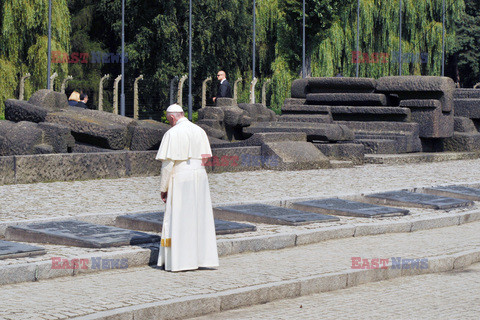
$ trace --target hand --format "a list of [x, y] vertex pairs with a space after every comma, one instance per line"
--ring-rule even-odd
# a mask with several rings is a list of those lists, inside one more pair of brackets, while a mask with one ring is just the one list
[[164, 203], [166, 203], [167, 199], [168, 192], [161, 192], [161, 198]]
[[214, 101], [215, 103], [216, 97], [211, 98], [213, 99], [213, 103]]

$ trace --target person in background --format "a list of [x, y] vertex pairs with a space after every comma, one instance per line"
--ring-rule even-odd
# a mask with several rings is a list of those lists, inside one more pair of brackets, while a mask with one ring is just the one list
[[77, 106], [77, 105], [80, 100], [80, 93], [76, 92], [78, 91], [73, 91], [70, 96], [68, 100], [69, 107], [70, 106]]
[[88, 109], [88, 106], [86, 104], [88, 101], [88, 95], [82, 93], [81, 95], [80, 93], [80, 100], [76, 106], [81, 108]]
[[217, 92], [217, 96], [213, 98], [213, 101], [216, 102], [216, 99], [224, 97], [228, 98], [232, 98], [232, 90], [230, 85], [226, 78], [226, 73], [223, 71], [219, 71], [217, 74], [217, 80], [220, 81]]

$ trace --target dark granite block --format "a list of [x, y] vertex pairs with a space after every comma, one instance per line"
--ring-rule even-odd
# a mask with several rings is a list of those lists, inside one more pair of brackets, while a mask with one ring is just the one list
[[5, 235], [6, 239], [29, 242], [44, 243], [73, 246], [96, 248], [100, 248], [121, 246], [157, 242], [160, 240], [160, 236], [108, 226], [98, 225], [80, 221], [68, 220], [66, 221], [57, 221], [24, 225], [10, 226], [7, 229]]
[[447, 186], [427, 188], [423, 189], [422, 192], [429, 194], [446, 197], [454, 197], [460, 199], [470, 200], [475, 201], [480, 201], [480, 189], [456, 185], [450, 185], [452, 186]]
[[327, 105], [334, 106], [332, 105], [347, 106], [383, 106], [387, 105], [387, 98], [384, 94], [372, 93], [311, 93], [306, 96], [307, 104], [314, 105]]
[[18, 258], [31, 256], [42, 255], [46, 253], [46, 250], [43, 248], [35, 246], [19, 243], [12, 242], [8, 241], [0, 240], [0, 260], [4, 259], [13, 258]]
[[369, 204], [360, 202], [333, 198], [323, 199], [292, 203], [293, 208], [300, 210], [325, 214], [329, 214], [345, 216], [362, 217], [369, 217], [367, 218], [375, 217], [398, 216], [409, 214], [409, 211], [405, 209], [394, 208]]
[[[154, 212], [150, 213], [135, 214], [116, 217], [116, 224], [118, 227], [135, 230], [161, 232], [163, 224], [164, 212]], [[252, 225], [233, 222], [215, 219], [215, 229], [217, 235], [238, 233], [256, 231], [256, 227]]]
[[299, 225], [318, 222], [327, 222], [336, 221], [340, 220], [336, 217], [291, 209], [260, 204], [250, 204], [246, 205], [242, 205], [219, 207], [214, 208], [214, 213], [216, 218], [220, 218], [226, 220], [235, 220], [284, 225]]
[[442, 197], [433, 195], [409, 192], [410, 191], [394, 191], [392, 192], [380, 193], [368, 195], [367, 194], [366, 199], [378, 202], [376, 203], [400, 206], [408, 206], [424, 208], [439, 209], [448, 209], [460, 207], [465, 207], [473, 205], [472, 201], [446, 197]]

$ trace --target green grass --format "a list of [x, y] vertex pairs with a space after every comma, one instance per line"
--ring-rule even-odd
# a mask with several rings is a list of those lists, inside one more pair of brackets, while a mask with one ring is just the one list
[[0, 112], [0, 120], [5, 120], [5, 116], [3, 110]]

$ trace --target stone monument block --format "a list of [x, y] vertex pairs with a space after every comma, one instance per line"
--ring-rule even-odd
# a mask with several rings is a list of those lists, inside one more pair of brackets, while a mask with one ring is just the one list
[[423, 138], [441, 138], [452, 137], [454, 130], [454, 112], [443, 112], [440, 100], [424, 99], [413, 99], [411, 100], [403, 100], [399, 103], [401, 107], [405, 107], [410, 109], [412, 114], [412, 121], [419, 123], [419, 130], [420, 128], [419, 136]]
[[480, 201], [480, 189], [476, 188], [467, 187], [458, 185], [451, 185], [449, 186], [441, 186], [437, 187], [425, 188], [421, 192], [425, 193], [445, 197], [452, 197], [460, 199], [475, 201]]
[[348, 127], [336, 124], [320, 123], [310, 123], [288, 122], [257, 122], [242, 130], [247, 134], [261, 133], [272, 132], [302, 132], [306, 134], [308, 141], [316, 140], [325, 141], [349, 141], [354, 139], [354, 134]]
[[54, 90], [41, 89], [32, 95], [28, 102], [31, 104], [48, 109], [53, 111], [57, 111], [68, 108], [68, 103], [66, 95], [62, 93], [53, 91]]
[[319, 222], [325, 222], [338, 221], [340, 220], [336, 217], [291, 209], [260, 204], [249, 204], [245, 205], [241, 205], [218, 207], [214, 207], [214, 212], [215, 218], [220, 218], [226, 220], [230, 220], [245, 221], [261, 223], [287, 225], [301, 225]]
[[472, 119], [480, 119], [480, 98], [478, 99], [456, 99], [454, 100], [455, 110], [455, 116], [464, 117]]
[[317, 148], [312, 143], [299, 141], [284, 141], [280, 142], [267, 142], [262, 145], [262, 156], [272, 160], [264, 163], [264, 168], [274, 170], [303, 170], [323, 168], [330, 168], [331, 166], [329, 159]]
[[409, 122], [411, 119], [411, 113], [410, 109], [406, 108], [392, 107], [382, 107], [360, 106], [331, 106], [331, 111], [332, 117], [334, 121], [374, 121]]
[[453, 136], [442, 140], [442, 151], [465, 152], [477, 151], [480, 150], [480, 133], [476, 132], [454, 132]]
[[398, 95], [401, 100], [408, 99], [435, 99], [440, 100], [442, 107], [442, 111], [449, 112], [453, 110], [453, 94], [455, 90], [455, 85], [452, 79], [447, 77], [425, 76], [389, 76], [378, 78], [376, 85], [376, 91], [382, 93]]
[[131, 125], [128, 127], [130, 132], [131, 138], [130, 150], [135, 151], [139, 151], [154, 150], [159, 148], [163, 135], [172, 127], [167, 124], [151, 120], [144, 120], [138, 121], [135, 125]]
[[292, 84], [291, 93], [292, 98], [305, 98], [308, 93], [339, 93], [343, 92], [360, 93], [372, 93], [375, 89], [375, 80], [370, 78], [337, 77], [321, 77], [319, 78], [307, 78], [294, 80]]
[[67, 126], [71, 131], [76, 141], [114, 150], [124, 149], [127, 145], [127, 127], [124, 125], [118, 124], [93, 116], [84, 115], [72, 110], [68, 110], [61, 112], [56, 112], [48, 114], [46, 118], [47, 122], [55, 123]]
[[311, 93], [306, 95], [306, 100], [307, 104], [316, 105], [328, 105], [335, 106], [333, 105], [346, 106], [383, 106], [387, 105], [387, 98], [384, 94], [374, 93]]
[[36, 246], [2, 240], [0, 240], [0, 260], [4, 259], [15, 258], [27, 257], [46, 254], [46, 249]]
[[71, 134], [71, 130], [66, 126], [58, 124], [42, 122], [38, 124], [39, 128], [43, 130], [44, 134], [44, 141], [53, 147], [53, 152], [58, 153], [67, 153], [70, 151], [72, 151], [75, 146], [75, 139]]
[[480, 99], [480, 91], [479, 89], [461, 88], [457, 88], [454, 92], [454, 99]]
[[455, 208], [472, 206], [474, 202], [455, 198], [437, 196], [428, 194], [416, 193], [401, 190], [403, 191], [396, 191], [373, 194], [365, 196], [365, 200], [372, 201], [378, 204], [383, 204], [397, 206], [417, 207], [422, 208], [441, 209], [445, 210]]
[[279, 122], [297, 122], [304, 123], [302, 122], [313, 123], [333, 123], [333, 120], [331, 114], [283, 114], [277, 118], [278, 123]]
[[454, 119], [454, 131], [458, 132], [469, 133], [478, 133], [478, 132], [472, 120], [468, 118], [464, 117], [459, 117], [455, 116]]
[[16, 123], [8, 121], [0, 121], [0, 134], [3, 138], [0, 142], [0, 156], [21, 155], [26, 155], [38, 153], [39, 150], [36, 150], [36, 146], [43, 143], [43, 132], [36, 123], [23, 121]]
[[34, 122], [38, 123], [44, 121], [47, 114], [53, 110], [31, 104], [25, 101], [11, 99], [5, 100], [5, 119], [16, 122], [25, 121]]
[[327, 199], [322, 199], [298, 202], [292, 204], [292, 207], [296, 209], [301, 210], [325, 214], [329, 214], [345, 216], [362, 217], [370, 218], [377, 217], [400, 216], [409, 214], [409, 210], [389, 207], [374, 205], [361, 202], [334, 198]]
[[361, 143], [313, 143], [322, 153], [330, 159], [340, 160], [347, 161], [352, 161], [356, 165], [360, 165], [364, 163], [365, 146]]
[[7, 240], [12, 240], [41, 243], [94, 248], [101, 248], [122, 246], [156, 242], [160, 240], [160, 236], [145, 233], [108, 226], [98, 225], [80, 221], [70, 220], [65, 221], [56, 221], [23, 225], [9, 226], [6, 230], [5, 236]]
[[[116, 219], [116, 223], [117, 227], [135, 230], [150, 231], [161, 233], [163, 224], [164, 212], [152, 212], [150, 213], [135, 214], [119, 216]], [[215, 230], [217, 235], [239, 233], [256, 231], [256, 227], [253, 225], [239, 223], [215, 219]]]

